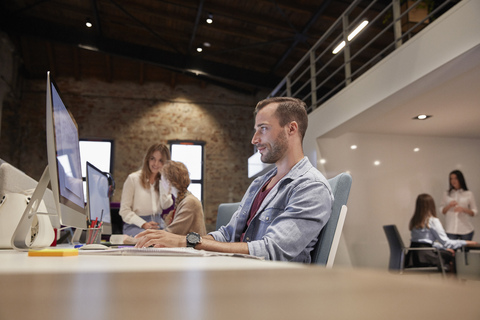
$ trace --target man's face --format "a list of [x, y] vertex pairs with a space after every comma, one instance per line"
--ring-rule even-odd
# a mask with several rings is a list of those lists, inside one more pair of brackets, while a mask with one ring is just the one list
[[280, 126], [278, 118], [275, 115], [275, 111], [277, 107], [277, 104], [273, 103], [264, 107], [257, 113], [255, 121], [255, 133], [252, 139], [252, 144], [256, 145], [257, 149], [261, 155], [261, 161], [265, 163], [275, 163], [284, 156], [288, 148], [288, 142], [285, 128]]

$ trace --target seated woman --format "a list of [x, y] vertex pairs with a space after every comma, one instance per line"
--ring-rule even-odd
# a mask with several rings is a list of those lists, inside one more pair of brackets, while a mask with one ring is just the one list
[[[420, 194], [416, 200], [416, 205], [414, 214], [410, 221], [409, 228], [411, 231], [411, 247], [434, 247], [438, 248], [444, 263], [445, 270], [454, 272], [454, 263], [455, 249], [459, 248], [466, 245], [476, 245], [477, 243], [473, 241], [459, 240], [453, 240], [448, 238], [440, 221], [436, 216], [436, 210], [433, 198], [427, 194]], [[409, 251], [406, 261], [406, 266], [414, 267], [427, 266], [436, 266], [440, 269], [437, 253], [425, 250], [426, 251]]]
[[165, 230], [169, 232], [181, 235], [185, 235], [191, 232], [196, 232], [202, 236], [206, 235], [206, 228], [204, 220], [204, 216], [201, 202], [187, 190], [190, 183], [189, 173], [186, 167], [182, 162], [170, 161], [163, 166], [163, 173], [161, 177], [161, 183], [165, 190], [170, 190], [175, 199], [174, 209], [169, 213], [164, 216], [166, 226]]

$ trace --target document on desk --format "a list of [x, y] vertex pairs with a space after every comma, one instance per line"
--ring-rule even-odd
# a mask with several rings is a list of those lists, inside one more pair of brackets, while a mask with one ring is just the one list
[[140, 255], [145, 256], [149, 255], [158, 256], [196, 256], [200, 257], [223, 256], [227, 256], [247, 258], [253, 259], [264, 260], [263, 258], [258, 257], [246, 254], [227, 253], [206, 251], [204, 250], [197, 250], [193, 248], [187, 247], [165, 248], [151, 248], [153, 247], [146, 248], [124, 247], [117, 248], [111, 248], [103, 250], [79, 250], [79, 255]]

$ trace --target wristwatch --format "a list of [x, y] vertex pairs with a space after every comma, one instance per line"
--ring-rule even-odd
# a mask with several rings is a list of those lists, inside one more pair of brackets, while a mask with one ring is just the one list
[[202, 238], [201, 237], [198, 233], [194, 232], [191, 232], [186, 235], [187, 248], [188, 247], [196, 248], [195, 247], [196, 245], [200, 243], [201, 243]]

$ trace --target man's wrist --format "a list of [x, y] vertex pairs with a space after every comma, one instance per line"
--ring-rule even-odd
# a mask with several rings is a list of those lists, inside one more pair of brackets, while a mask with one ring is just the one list
[[198, 233], [194, 232], [191, 232], [187, 234], [185, 238], [186, 242], [186, 247], [190, 247], [195, 248], [198, 243], [199, 245], [202, 241], [202, 240], [201, 236]]

